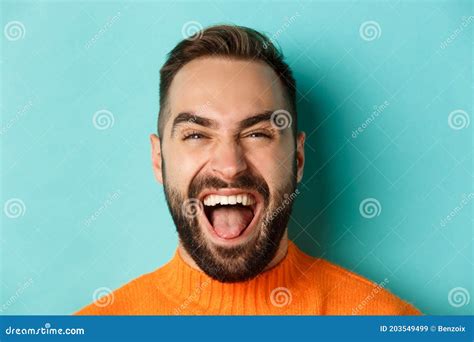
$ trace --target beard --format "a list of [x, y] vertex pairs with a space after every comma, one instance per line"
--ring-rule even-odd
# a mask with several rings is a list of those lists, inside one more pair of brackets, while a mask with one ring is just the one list
[[[163, 166], [164, 190], [168, 207], [176, 227], [181, 244], [201, 270], [210, 277], [221, 282], [242, 282], [253, 278], [260, 274], [276, 255], [281, 241], [285, 233], [292, 209], [294, 196], [288, 196], [296, 190], [296, 160], [293, 166], [292, 172], [286, 182], [272, 192], [268, 185], [261, 175], [246, 173], [236, 178], [232, 183], [228, 183], [214, 176], [198, 176], [193, 179], [186, 194], [182, 193], [172, 186], [166, 175], [164, 161]], [[260, 192], [263, 199], [263, 212], [255, 226], [256, 234], [252, 239], [235, 246], [228, 247], [215, 244], [205, 236], [204, 229], [199, 222], [199, 210], [204, 214], [201, 202], [197, 207], [198, 214], [194, 215], [187, 215], [183, 209], [183, 204], [191, 199], [195, 202], [199, 194], [206, 189], [223, 189], [225, 188], [236, 188]]]

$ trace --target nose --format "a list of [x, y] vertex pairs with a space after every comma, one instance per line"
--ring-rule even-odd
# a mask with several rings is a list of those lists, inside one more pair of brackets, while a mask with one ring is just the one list
[[213, 173], [214, 173], [221, 178], [226, 181], [231, 181], [237, 176], [246, 170], [248, 166], [245, 159], [245, 155], [240, 145], [233, 141], [229, 141], [227, 142], [220, 142], [212, 152], [211, 166]]

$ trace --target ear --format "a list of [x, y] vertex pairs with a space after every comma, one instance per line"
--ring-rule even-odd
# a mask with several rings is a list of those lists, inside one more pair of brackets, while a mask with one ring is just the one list
[[302, 180], [303, 176], [305, 158], [304, 147], [305, 140], [306, 136], [304, 132], [299, 132], [297, 136], [296, 143], [297, 144], [296, 149], [297, 174], [297, 181], [298, 183]]
[[152, 167], [156, 179], [159, 183], [163, 184], [163, 176], [162, 169], [161, 142], [159, 137], [155, 134], [151, 134], [150, 136], [151, 150]]

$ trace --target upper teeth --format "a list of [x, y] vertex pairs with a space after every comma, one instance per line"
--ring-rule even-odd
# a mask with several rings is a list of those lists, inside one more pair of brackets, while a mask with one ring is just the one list
[[255, 200], [252, 195], [248, 194], [240, 194], [236, 195], [227, 196], [215, 195], [209, 195], [204, 198], [204, 205], [209, 206], [214, 206], [218, 204], [225, 205], [232, 205], [238, 203], [240, 203], [247, 206], [255, 203]]

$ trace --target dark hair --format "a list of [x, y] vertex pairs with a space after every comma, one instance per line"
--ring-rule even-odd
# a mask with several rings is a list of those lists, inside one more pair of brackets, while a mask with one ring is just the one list
[[296, 83], [289, 66], [284, 62], [282, 53], [278, 50], [269, 38], [257, 31], [247, 27], [231, 25], [217, 25], [203, 29], [191, 37], [183, 40], [169, 53], [166, 61], [160, 71], [160, 109], [158, 121], [158, 134], [162, 136], [166, 118], [166, 104], [169, 88], [173, 79], [177, 73], [184, 65], [197, 58], [208, 56], [220, 56], [238, 59], [261, 61], [269, 65], [275, 72], [281, 81], [286, 94], [292, 119], [292, 130], [296, 138]]

